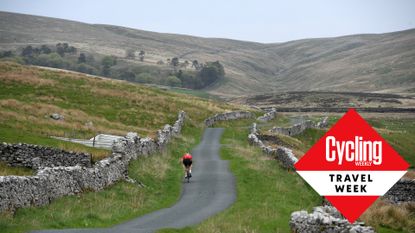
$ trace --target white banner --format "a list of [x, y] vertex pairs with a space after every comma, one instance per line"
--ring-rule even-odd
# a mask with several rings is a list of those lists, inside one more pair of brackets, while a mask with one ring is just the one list
[[407, 171], [297, 171], [300, 176], [304, 179], [322, 196], [383, 196]]

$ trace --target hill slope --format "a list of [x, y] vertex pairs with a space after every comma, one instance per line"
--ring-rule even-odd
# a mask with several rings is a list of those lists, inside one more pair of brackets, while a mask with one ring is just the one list
[[415, 30], [373, 35], [357, 35], [334, 38], [314, 39], [307, 39], [283, 43], [271, 44], [266, 44], [225, 39], [195, 37], [191, 36], [151, 32], [109, 25], [96, 25], [58, 19], [4, 12], [0, 12], [0, 50], [18, 48], [28, 44], [55, 44], [59, 42], [67, 42], [74, 45], [82, 50], [108, 55], [113, 55], [124, 57], [126, 49], [146, 50], [146, 63], [156, 65], [157, 61], [177, 56], [182, 59], [192, 60], [196, 59], [202, 62], [217, 60], [224, 64], [227, 75], [226, 79], [209, 88], [208, 92], [225, 96], [274, 91], [306, 91], [315, 90], [346, 91], [413, 92], [415, 87]]
[[[236, 108], [234, 106], [190, 96], [134, 84], [123, 81], [103, 79], [99, 77], [92, 77], [81, 74], [35, 68], [7, 62], [0, 62], [0, 125], [0, 142], [8, 142], [15, 143], [20, 142], [58, 147], [71, 150], [92, 152], [94, 157], [101, 157], [107, 154], [76, 144], [64, 142], [48, 137], [55, 136], [88, 139], [100, 133], [119, 135], [124, 135], [128, 132], [138, 132], [140, 136], [155, 136], [157, 130], [167, 123], [171, 124], [175, 121], [180, 110], [184, 110], [193, 124], [197, 126], [203, 126], [204, 119], [213, 114]], [[65, 120], [54, 120], [49, 116], [55, 112], [63, 116]]]

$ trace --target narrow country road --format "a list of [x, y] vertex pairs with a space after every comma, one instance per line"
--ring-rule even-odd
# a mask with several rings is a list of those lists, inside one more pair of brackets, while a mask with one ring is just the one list
[[69, 232], [73, 233], [78, 232], [88, 232], [92, 233], [111, 232], [134, 233], [149, 233], [164, 228], [180, 228], [196, 224], [213, 215], [229, 207], [235, 201], [236, 197], [235, 181], [233, 176], [228, 167], [228, 162], [221, 160], [219, 156], [220, 140], [223, 130], [219, 128], [207, 128], [199, 145], [193, 149], [192, 154], [194, 158], [194, 163], [193, 176], [190, 183], [184, 183], [181, 197], [174, 206], [156, 211], [110, 228], [51, 230], [33, 231], [36, 232]]

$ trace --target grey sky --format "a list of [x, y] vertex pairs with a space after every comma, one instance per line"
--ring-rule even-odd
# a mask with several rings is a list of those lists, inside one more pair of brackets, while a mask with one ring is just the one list
[[289, 0], [283, 1], [261, 0], [249, 1], [239, 0], [208, 0], [202, 1], [178, 0], [174, 1], [164, 0], [133, 1], [121, 0], [114, 1], [100, 0], [73, 0], [69, 1], [47, 0], [0, 0], [0, 10], [61, 18], [90, 23], [110, 24], [152, 31], [185, 34], [208, 37], [218, 37], [263, 42], [279, 42], [306, 38], [327, 37], [364, 33], [380, 33], [415, 28], [415, 0], [321, 0], [311, 1]]

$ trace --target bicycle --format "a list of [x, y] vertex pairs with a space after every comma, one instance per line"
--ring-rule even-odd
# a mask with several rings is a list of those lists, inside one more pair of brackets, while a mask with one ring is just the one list
[[185, 180], [187, 180], [187, 183], [190, 183], [190, 179], [192, 176], [190, 172], [190, 169], [187, 169], [186, 174]]

